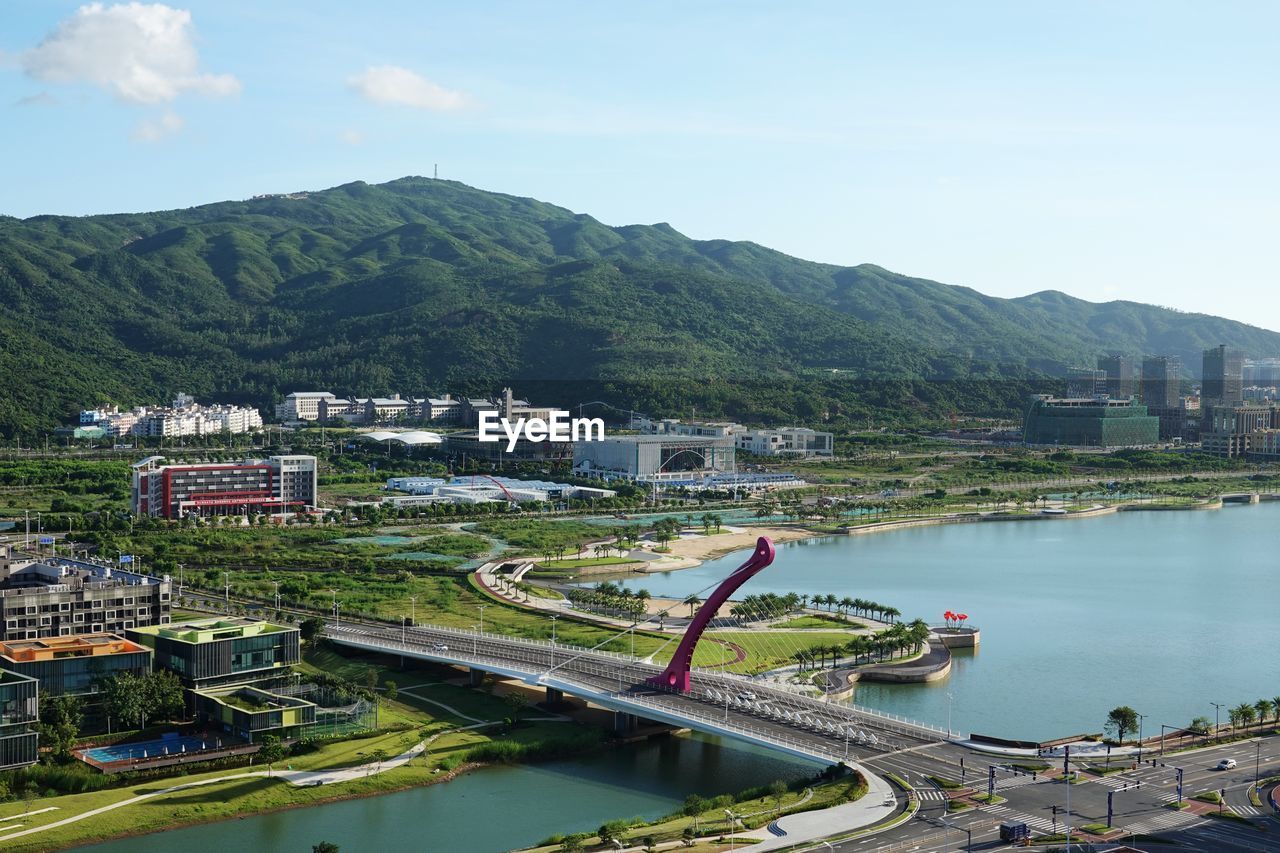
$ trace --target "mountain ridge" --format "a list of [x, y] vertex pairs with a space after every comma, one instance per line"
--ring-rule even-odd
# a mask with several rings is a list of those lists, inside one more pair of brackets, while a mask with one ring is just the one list
[[171, 211], [0, 220], [0, 373], [12, 377], [11, 393], [0, 401], [0, 432], [44, 429], [86, 404], [164, 399], [175, 390], [266, 404], [274, 394], [314, 385], [363, 394], [405, 390], [481, 390], [500, 382], [538, 383], [553, 396], [556, 382], [596, 383], [662, 407], [683, 401], [787, 416], [783, 401], [823, 418], [891, 409], [1011, 409], [1038, 377], [1091, 361], [1101, 351], [1170, 352], [1198, 365], [1198, 350], [1224, 341], [1257, 356], [1280, 353], [1280, 334], [1228, 320], [1123, 301], [1092, 303], [1052, 290], [1007, 300], [866, 264], [844, 267], [799, 259], [750, 241], [692, 240], [667, 223], [614, 226], [549, 203], [413, 175], [382, 184], [350, 182], [329, 189], [219, 202]]

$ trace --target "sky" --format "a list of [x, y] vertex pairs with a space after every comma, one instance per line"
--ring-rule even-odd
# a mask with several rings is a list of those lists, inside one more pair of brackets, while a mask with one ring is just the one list
[[22, 217], [166, 209], [234, 198], [433, 173], [478, 187], [553, 202], [613, 225], [666, 222], [691, 237], [751, 240], [803, 258], [843, 265], [866, 263], [1010, 298], [1052, 288], [1095, 301], [1127, 299], [1230, 317], [1280, 331], [1280, 291], [1274, 279], [1280, 252], [1280, 4], [1269, 2], [911, 2], [474, 2], [173, 0], [173, 5], [5, 0], [0, 8], [0, 213]]

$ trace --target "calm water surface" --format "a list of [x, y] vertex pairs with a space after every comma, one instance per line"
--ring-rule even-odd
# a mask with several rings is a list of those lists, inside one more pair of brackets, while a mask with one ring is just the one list
[[[85, 853], [307, 853], [316, 842], [328, 839], [347, 853], [422, 853], [490, 853], [530, 845], [552, 834], [593, 830], [606, 821], [633, 816], [657, 817], [675, 810], [689, 793], [712, 795], [768, 783], [779, 778], [805, 778], [819, 767], [768, 752], [700, 736], [666, 738], [629, 746], [578, 759], [529, 766], [489, 768], [466, 775], [451, 782], [403, 792], [257, 816], [77, 848]], [[163, 802], [135, 808], [165, 808]]]
[[[954, 730], [1032, 738], [1100, 731], [1107, 711], [1121, 703], [1133, 706], [1156, 732], [1160, 724], [1183, 725], [1199, 714], [1213, 718], [1212, 702], [1236, 704], [1280, 693], [1280, 658], [1269, 645], [1280, 615], [1280, 502], [1230, 506], [1218, 511], [1128, 512], [1090, 519], [965, 524], [915, 528], [862, 536], [836, 536], [779, 545], [776, 562], [749, 582], [750, 591], [825, 593], [869, 599], [900, 608], [907, 620], [918, 616], [938, 625], [945, 610], [965, 611], [983, 631], [980, 652], [957, 656], [950, 679], [927, 685], [860, 685], [855, 702], [946, 727], [949, 704]], [[688, 570], [628, 578], [624, 584], [661, 596], [680, 597], [703, 589], [744, 561], [745, 551]]]

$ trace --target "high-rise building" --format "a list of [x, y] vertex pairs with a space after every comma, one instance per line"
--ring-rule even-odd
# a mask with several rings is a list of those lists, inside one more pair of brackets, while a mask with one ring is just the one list
[[1135, 386], [1134, 363], [1133, 359], [1127, 356], [1113, 353], [1107, 356], [1099, 357], [1097, 363], [1098, 370], [1104, 374], [1104, 380], [1105, 393], [1114, 399], [1129, 398], [1135, 396]]
[[1180, 397], [1180, 376], [1181, 364], [1177, 356], [1149, 356], [1143, 359], [1141, 381], [1141, 401], [1150, 409], [1172, 409], [1179, 407]]
[[1233, 405], [1243, 401], [1243, 358], [1241, 353], [1224, 345], [1204, 350], [1202, 370], [1202, 399], [1209, 404]]
[[1104, 371], [1091, 368], [1073, 368], [1068, 371], [1066, 397], [1074, 399], [1086, 399], [1095, 397], [1106, 393], [1106, 375]]

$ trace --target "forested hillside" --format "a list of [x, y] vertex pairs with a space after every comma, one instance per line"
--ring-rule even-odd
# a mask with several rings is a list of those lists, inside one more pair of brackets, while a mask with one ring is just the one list
[[45, 430], [88, 403], [165, 400], [176, 391], [264, 405], [288, 389], [323, 388], [346, 394], [490, 390], [511, 381], [521, 393], [565, 405], [600, 396], [657, 414], [697, 409], [758, 419], [906, 418], [957, 411], [1009, 411], [1039, 376], [1110, 350], [1176, 352], [1193, 365], [1202, 347], [1226, 341], [1256, 355], [1280, 353], [1280, 335], [1225, 320], [1129, 303], [1092, 304], [1053, 292], [1006, 301], [868, 266], [841, 268], [798, 260], [750, 243], [690, 240], [666, 225], [611, 227], [555, 206], [431, 179], [407, 178], [377, 186], [355, 183], [319, 192], [213, 204], [175, 212], [0, 220], [0, 434]]

